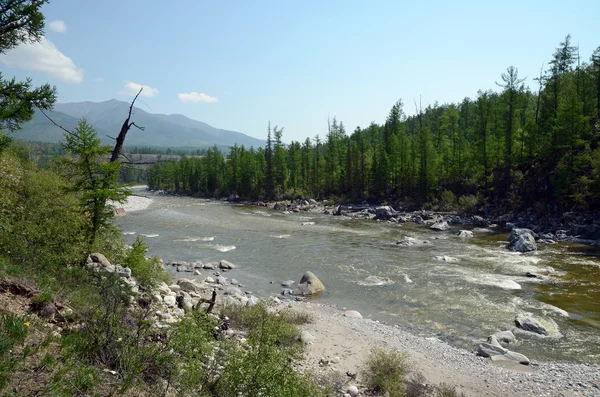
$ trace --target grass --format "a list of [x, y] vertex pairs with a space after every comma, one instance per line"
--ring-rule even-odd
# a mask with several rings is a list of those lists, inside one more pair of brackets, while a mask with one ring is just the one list
[[366, 386], [378, 393], [388, 395], [391, 397], [402, 397], [406, 396], [405, 380], [409, 370], [408, 358], [406, 354], [400, 352], [394, 351], [389, 352], [379, 348], [374, 348], [368, 357], [362, 372], [362, 378]]

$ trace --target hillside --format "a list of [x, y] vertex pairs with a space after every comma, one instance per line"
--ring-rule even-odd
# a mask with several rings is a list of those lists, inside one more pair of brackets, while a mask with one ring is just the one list
[[[222, 147], [231, 146], [235, 144], [256, 147], [264, 146], [265, 142], [239, 132], [215, 128], [207, 124], [179, 114], [167, 115], [149, 113], [134, 106], [134, 114], [132, 118], [138, 125], [146, 127], [144, 132], [133, 128], [127, 136], [127, 146], [189, 147], [207, 147], [215, 145]], [[110, 142], [109, 136], [116, 136], [127, 115], [129, 103], [113, 99], [105, 102], [80, 102], [56, 104], [54, 110], [48, 113], [54, 121], [68, 129], [73, 129], [80, 118], [84, 118], [96, 128], [99, 136], [105, 142]], [[62, 140], [62, 131], [48, 120], [40, 113], [36, 112], [32, 120], [22, 125], [22, 130], [13, 134], [14, 138], [44, 142], [58, 142]]]

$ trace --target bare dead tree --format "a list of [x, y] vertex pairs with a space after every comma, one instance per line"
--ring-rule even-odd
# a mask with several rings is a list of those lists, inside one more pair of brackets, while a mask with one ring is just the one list
[[141, 93], [143, 89], [143, 86], [136, 95], [130, 105], [128, 115], [122, 126], [119, 134], [116, 140], [115, 145], [113, 149], [111, 157], [110, 162], [118, 161], [123, 145], [126, 135], [129, 131], [132, 126], [134, 126], [139, 129], [143, 131], [145, 130], [145, 127], [141, 127], [135, 124], [135, 122], [130, 122], [132, 112], [134, 104], [138, 97]]

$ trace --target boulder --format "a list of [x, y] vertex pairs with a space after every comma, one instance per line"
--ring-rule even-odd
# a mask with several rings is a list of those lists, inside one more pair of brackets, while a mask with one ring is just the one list
[[221, 260], [219, 264], [219, 268], [221, 269], [225, 269], [229, 270], [237, 268], [235, 267], [237, 266], [230, 262], [225, 260]]
[[239, 199], [239, 195], [233, 193], [228, 196], [227, 201], [232, 202], [237, 202]]
[[182, 278], [177, 281], [177, 285], [181, 288], [182, 291], [191, 292], [198, 292], [202, 290], [202, 288], [192, 280]]
[[450, 229], [450, 227], [446, 221], [441, 221], [434, 223], [430, 228], [431, 230], [440, 231], [446, 231]]
[[207, 277], [204, 281], [207, 283], [214, 283], [215, 281], [212, 277], [208, 276], [210, 277]]
[[312, 343], [315, 339], [315, 337], [307, 331], [305, 330], [303, 330], [300, 335], [300, 341], [305, 344], [307, 344]]
[[214, 270], [214, 264], [210, 263], [205, 263], [207, 264], [203, 264], [202, 267], [204, 269], [210, 270]]
[[243, 294], [241, 290], [237, 287], [232, 286], [228, 286], [224, 291], [224, 294], [229, 295], [236, 295], [243, 296]]
[[293, 292], [294, 295], [300, 295], [305, 296], [312, 295], [316, 294], [325, 290], [325, 288], [321, 281], [311, 271], [307, 271], [302, 277], [297, 287]]
[[509, 238], [509, 243], [507, 246], [507, 248], [513, 251], [522, 252], [529, 252], [537, 250], [537, 245], [535, 240], [537, 236], [534, 232], [529, 229], [519, 228], [514, 228], [511, 232]]
[[293, 280], [285, 280], [287, 281], [283, 281], [281, 284], [282, 287], [291, 287], [294, 283], [295, 285], [295, 281]]
[[168, 295], [163, 297], [163, 301], [166, 306], [171, 307], [175, 307], [177, 303], [176, 300], [176, 296], [170, 295]]
[[352, 397], [357, 397], [359, 392], [357, 386], [353, 385], [350, 386], [348, 386], [347, 390], [346, 390], [348, 394]]
[[247, 301], [246, 304], [247, 307], [251, 307], [256, 306], [259, 302], [258, 298], [254, 297], [255, 296], [250, 296]]
[[522, 364], [527, 365], [531, 362], [527, 357], [519, 353], [514, 352], [504, 348], [500, 344], [497, 340], [495, 336], [490, 336], [488, 339], [488, 343], [483, 343], [479, 345], [478, 350], [478, 354], [485, 357], [490, 357], [494, 361], [509, 361], [516, 362]]
[[524, 314], [520, 314], [516, 316], [515, 321], [516, 326], [522, 330], [542, 335], [546, 336], [550, 335], [548, 331], [541, 323], [530, 316]]
[[216, 280], [217, 284], [224, 285], [228, 284], [227, 283], [227, 281], [225, 277], [221, 276], [217, 276]]
[[375, 211], [376, 219], [385, 220], [390, 220], [395, 214], [395, 212], [392, 207], [388, 206], [380, 206], [375, 209]]
[[485, 227], [489, 226], [489, 222], [482, 217], [477, 215], [476, 214], [473, 218], [472, 222], [474, 226], [481, 227]]
[[123, 267], [119, 265], [116, 265], [115, 267], [115, 271], [120, 277], [124, 277], [127, 278], [131, 277], [132, 272], [130, 268], [126, 267]]
[[468, 230], [460, 230], [457, 234], [458, 237], [465, 238], [472, 238], [473, 236], [473, 232]]
[[89, 255], [92, 261], [92, 262], [100, 264], [103, 267], [107, 267], [111, 266], [111, 264], [108, 260], [103, 254], [99, 253], [93, 253]]
[[181, 264], [177, 266], [176, 269], [177, 272], [193, 272], [193, 268], [187, 265], [183, 265]]
[[362, 319], [363, 317], [358, 311], [354, 310], [344, 311], [344, 316], [350, 318], [357, 318]]

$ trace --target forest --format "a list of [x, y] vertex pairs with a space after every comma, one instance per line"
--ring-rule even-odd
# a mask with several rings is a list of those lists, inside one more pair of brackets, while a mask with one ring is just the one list
[[283, 129], [268, 123], [266, 148], [249, 148], [233, 146], [225, 156], [216, 148], [209, 149], [202, 158], [183, 158], [176, 162], [156, 164], [147, 171], [149, 188], [197, 196], [218, 197], [234, 194], [247, 199], [316, 198], [334, 198], [340, 201], [374, 200], [402, 203], [406, 206], [432, 206], [447, 210], [458, 206], [479, 208], [484, 204], [500, 210], [513, 210], [534, 206], [537, 211], [579, 210], [584, 211], [600, 208], [600, 150], [598, 146], [600, 127], [600, 46], [595, 50], [586, 63], [568, 34], [555, 50], [550, 61], [533, 80], [538, 89], [531, 90], [516, 68], [511, 65], [496, 83], [496, 90], [479, 90], [475, 99], [466, 97], [462, 102], [442, 105], [435, 103], [424, 108], [415, 101], [415, 115], [406, 115], [404, 102], [400, 99], [391, 107], [385, 123], [347, 131], [345, 125], [334, 117], [328, 122], [326, 135], [287, 144], [282, 141]]

